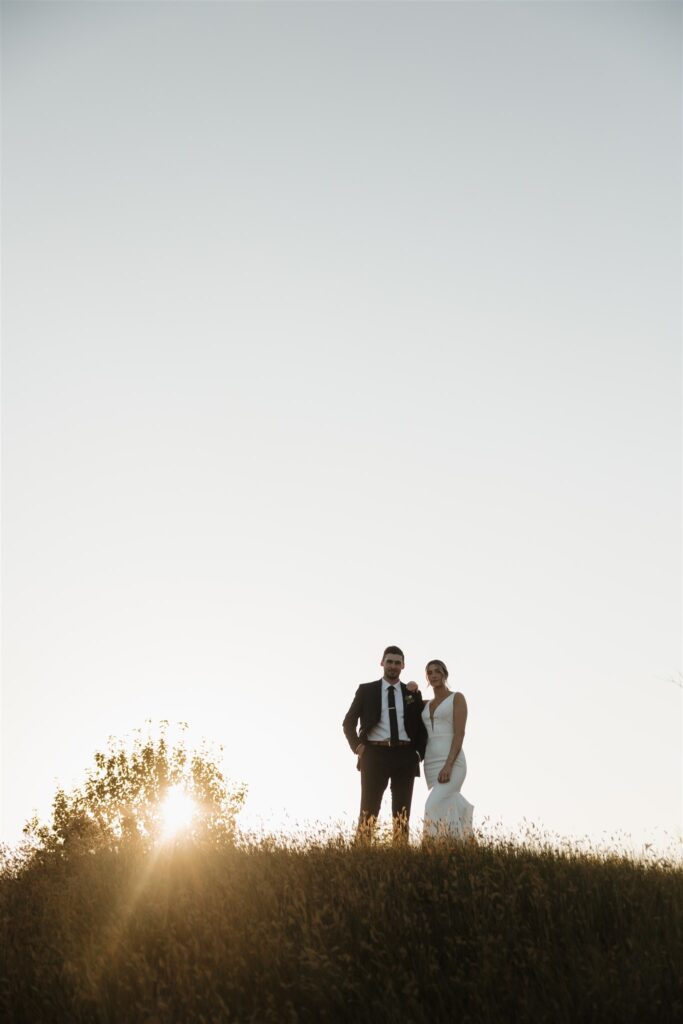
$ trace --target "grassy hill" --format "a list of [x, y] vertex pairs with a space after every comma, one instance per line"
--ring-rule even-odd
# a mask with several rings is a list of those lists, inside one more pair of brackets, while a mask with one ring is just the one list
[[502, 841], [417, 848], [354, 848], [341, 839], [307, 843], [249, 842], [220, 849], [185, 845], [151, 854], [135, 847], [36, 859], [19, 869], [8, 864], [0, 878], [0, 1015], [8, 1022], [108, 1022], [244, 1022], [403, 1021], [413, 1024], [444, 1022], [550, 1022], [554, 1024], [671, 1022], [683, 1019], [683, 870], [671, 863], [647, 864], [628, 859], [520, 846]]

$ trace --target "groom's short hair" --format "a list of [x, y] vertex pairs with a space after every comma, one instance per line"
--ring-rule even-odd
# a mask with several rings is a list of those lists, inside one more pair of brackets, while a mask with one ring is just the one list
[[394, 645], [386, 647], [383, 653], [382, 660], [383, 661], [387, 654], [399, 655], [403, 661], [405, 660], [403, 652], [400, 648]]

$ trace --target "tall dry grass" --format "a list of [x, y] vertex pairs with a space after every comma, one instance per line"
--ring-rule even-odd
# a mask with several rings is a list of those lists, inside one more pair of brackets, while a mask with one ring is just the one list
[[18, 1024], [48, 1022], [242, 1022], [405, 1021], [414, 1024], [441, 1022], [549, 1022], [553, 1024], [673, 1022], [683, 1018], [683, 870], [672, 862], [646, 863], [629, 858], [495, 840], [427, 847], [356, 847], [342, 837], [306, 841], [252, 840], [221, 848], [184, 845], [147, 852], [131, 844], [116, 850], [38, 858], [21, 866], [8, 863], [0, 879], [0, 1011], [4, 1020]]

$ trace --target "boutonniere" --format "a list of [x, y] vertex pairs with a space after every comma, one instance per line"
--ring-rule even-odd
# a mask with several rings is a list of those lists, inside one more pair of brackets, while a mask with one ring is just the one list
[[409, 704], [415, 701], [415, 694], [412, 692], [408, 692], [406, 695], [406, 704]]

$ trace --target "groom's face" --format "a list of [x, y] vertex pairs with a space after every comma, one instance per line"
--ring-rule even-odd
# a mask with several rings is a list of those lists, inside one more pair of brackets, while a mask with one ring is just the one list
[[386, 654], [381, 663], [384, 670], [384, 675], [387, 680], [394, 680], [398, 679], [404, 666], [403, 660], [399, 655], [391, 654]]

